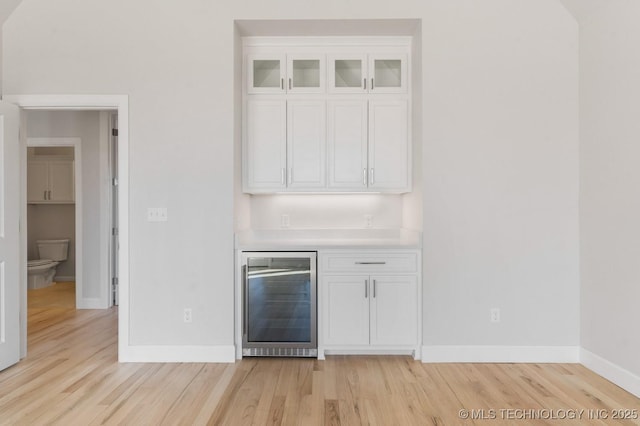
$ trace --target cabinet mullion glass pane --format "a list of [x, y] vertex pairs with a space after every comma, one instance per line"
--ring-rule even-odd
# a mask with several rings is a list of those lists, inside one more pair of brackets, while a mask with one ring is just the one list
[[293, 83], [293, 87], [320, 88], [320, 60], [315, 59], [313, 60], [293, 60], [293, 77], [292, 75]]
[[280, 87], [281, 81], [280, 64], [280, 60], [253, 60], [253, 87], [258, 88], [275, 88]]
[[401, 87], [401, 60], [397, 59], [376, 59], [374, 62], [374, 69], [375, 87]]
[[347, 87], [354, 88], [361, 87], [362, 83], [362, 60], [341, 60], [335, 60], [334, 64], [335, 70], [335, 87]]

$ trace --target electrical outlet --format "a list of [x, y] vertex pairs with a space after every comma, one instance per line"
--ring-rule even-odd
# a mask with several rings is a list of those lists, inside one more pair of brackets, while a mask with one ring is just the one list
[[500, 309], [498, 308], [492, 308], [490, 311], [490, 321], [493, 323], [499, 323], [500, 321]]
[[368, 214], [364, 216], [365, 222], [365, 228], [372, 228], [373, 224], [373, 216], [369, 214]]
[[148, 208], [147, 213], [147, 220], [150, 222], [166, 222], [168, 219], [168, 215], [167, 208]]
[[185, 308], [184, 310], [183, 319], [184, 323], [191, 323], [192, 321], [192, 309], [190, 308]]
[[282, 214], [281, 217], [281, 227], [284, 228], [289, 228], [290, 224], [290, 218], [288, 214]]

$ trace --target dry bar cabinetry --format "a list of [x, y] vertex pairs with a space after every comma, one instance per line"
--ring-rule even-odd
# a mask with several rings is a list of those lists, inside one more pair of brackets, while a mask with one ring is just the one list
[[410, 37], [338, 37], [316, 38], [294, 37], [246, 37], [243, 41], [244, 81], [243, 94], [243, 191], [247, 193], [316, 192], [369, 192], [402, 193], [410, 192], [412, 187], [411, 146]]
[[365, 353], [411, 353], [418, 359], [420, 355], [419, 341], [420, 323], [419, 309], [421, 293], [418, 286], [420, 279], [420, 250], [327, 250], [319, 252], [319, 359], [326, 353], [354, 354]]

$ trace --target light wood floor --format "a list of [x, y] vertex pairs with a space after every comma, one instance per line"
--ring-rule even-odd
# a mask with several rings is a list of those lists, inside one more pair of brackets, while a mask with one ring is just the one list
[[[234, 364], [117, 364], [117, 309], [75, 311], [63, 302], [64, 285], [51, 288], [29, 296], [29, 355], [24, 361], [0, 373], [0, 424], [40, 425], [45, 424], [76, 425], [111, 424], [152, 425], [205, 424], [228, 425], [323, 425], [444, 425], [501, 424], [518, 425], [541, 424], [640, 424], [638, 420], [613, 422], [614, 409], [640, 410], [640, 400], [579, 365], [565, 364], [423, 364], [406, 357], [333, 356], [324, 361], [309, 359], [245, 359]], [[562, 417], [571, 413], [561, 410], [582, 410], [581, 419], [571, 420], [554, 419], [534, 421], [521, 418], [533, 415]], [[461, 419], [459, 410], [478, 410], [472, 413], [486, 420]], [[46, 306], [47, 291], [60, 296], [51, 308]], [[603, 421], [588, 420], [598, 414], [610, 417]]]

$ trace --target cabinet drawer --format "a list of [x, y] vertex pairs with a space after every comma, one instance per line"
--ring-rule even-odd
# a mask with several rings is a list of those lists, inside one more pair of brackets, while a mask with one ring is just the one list
[[416, 273], [418, 270], [418, 256], [417, 252], [355, 252], [351, 253], [344, 252], [340, 253], [320, 253], [321, 271], [326, 272], [361, 273], [382, 272], [409, 273]]

